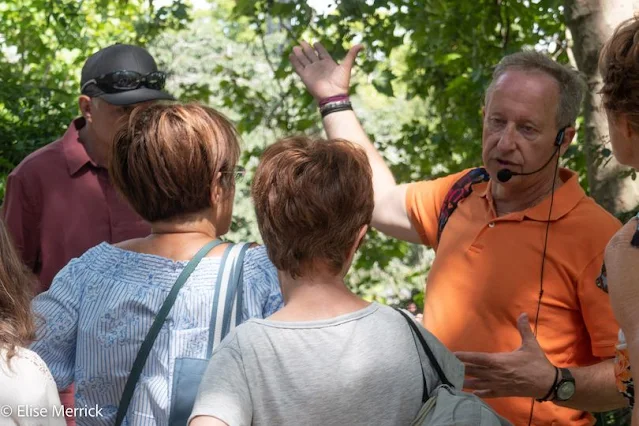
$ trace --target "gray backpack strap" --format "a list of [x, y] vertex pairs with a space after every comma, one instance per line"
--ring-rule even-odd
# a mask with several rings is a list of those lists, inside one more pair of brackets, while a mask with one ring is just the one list
[[216, 285], [209, 331], [206, 359], [210, 358], [214, 347], [221, 342], [231, 329], [231, 324], [233, 324], [233, 328], [239, 324], [242, 318], [243, 286], [242, 282], [243, 276], [243, 262], [245, 254], [251, 243], [240, 243], [230, 245], [226, 249], [220, 262], [220, 267]]
[[[411, 332], [416, 343], [418, 340], [429, 360], [431, 365], [436, 372], [442, 384], [447, 385], [454, 389], [454, 387], [448, 379], [439, 364], [414, 320], [410, 316], [400, 309], [396, 309], [405, 319], [411, 329]], [[428, 393], [425, 374], [423, 367], [420, 361], [420, 365], [422, 369], [423, 387], [422, 403], [428, 401]]]
[[442, 384], [444, 384], [454, 388], [452, 384], [447, 378], [445, 374], [439, 364], [418, 327], [414, 320], [401, 310], [397, 309], [398, 312], [403, 316], [410, 327], [413, 333], [413, 337], [418, 339], [432, 366], [435, 370]]

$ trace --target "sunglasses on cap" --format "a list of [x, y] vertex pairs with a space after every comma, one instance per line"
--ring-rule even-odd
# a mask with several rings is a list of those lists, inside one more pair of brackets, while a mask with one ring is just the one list
[[88, 81], [81, 86], [81, 93], [88, 85], [93, 84], [97, 85], [100, 89], [106, 93], [115, 93], [125, 91], [138, 89], [142, 86], [156, 90], [163, 90], [166, 79], [166, 73], [158, 71], [143, 75], [135, 71], [121, 70], [101, 75]]

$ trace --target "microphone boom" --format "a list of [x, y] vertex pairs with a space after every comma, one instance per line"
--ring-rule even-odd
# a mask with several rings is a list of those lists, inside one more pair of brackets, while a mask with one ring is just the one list
[[505, 183], [509, 181], [513, 176], [525, 176], [534, 174], [539, 172], [545, 168], [551, 161], [552, 159], [557, 153], [560, 147], [558, 144], [555, 150], [552, 155], [545, 164], [538, 169], [534, 171], [526, 173], [513, 172], [509, 169], [504, 168], [504, 169], [499, 170], [497, 174], [497, 178], [500, 182]]

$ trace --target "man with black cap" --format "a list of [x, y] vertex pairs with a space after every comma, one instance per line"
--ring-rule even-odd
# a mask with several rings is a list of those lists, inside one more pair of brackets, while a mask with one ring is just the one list
[[[100, 50], [88, 58], [81, 72], [81, 92], [78, 102], [82, 116], [73, 121], [62, 138], [30, 154], [8, 176], [2, 214], [25, 263], [38, 277], [37, 293], [47, 290], [58, 271], [73, 258], [78, 257], [88, 249], [104, 241], [114, 243], [147, 235], [151, 228], [118, 195], [110, 182], [106, 168], [112, 139], [116, 130], [116, 124], [134, 105], [157, 100], [173, 100], [172, 96], [163, 91], [165, 74], [159, 70], [153, 57], [142, 47], [123, 44], [116, 44]], [[65, 405], [73, 407], [72, 393], [61, 395]]]

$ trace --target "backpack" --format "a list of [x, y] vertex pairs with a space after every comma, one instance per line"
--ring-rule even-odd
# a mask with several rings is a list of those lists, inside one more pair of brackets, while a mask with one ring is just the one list
[[499, 415], [481, 399], [475, 395], [456, 389], [447, 378], [415, 322], [409, 315], [399, 309], [398, 312], [405, 318], [409, 325], [414, 339], [417, 338], [440, 380], [440, 384], [434, 390], [429, 397], [428, 393], [425, 375], [422, 367], [422, 375], [424, 388], [422, 398], [423, 405], [410, 426], [508, 426], [512, 424]]
[[472, 186], [475, 184], [488, 181], [490, 177], [487, 171], [483, 168], [476, 168], [471, 170], [456, 181], [447, 194], [441, 206], [438, 222], [438, 230], [437, 241], [439, 242], [443, 231], [450, 216], [457, 207], [459, 202], [468, 197], [472, 191]]

